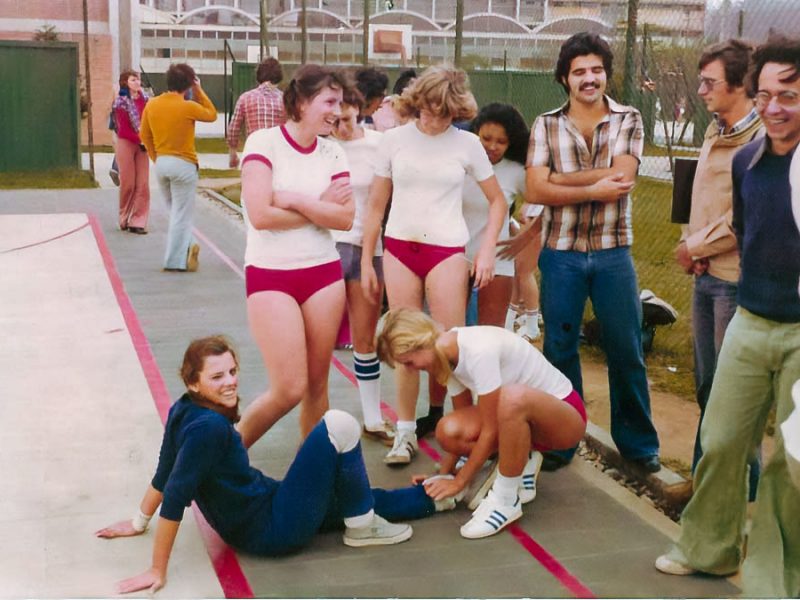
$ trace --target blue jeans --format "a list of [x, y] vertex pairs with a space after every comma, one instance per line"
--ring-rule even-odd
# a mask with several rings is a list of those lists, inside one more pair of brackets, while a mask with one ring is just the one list
[[[576, 391], [583, 397], [581, 368], [578, 350], [579, 338], [586, 299], [590, 298], [596, 315], [602, 326], [604, 349], [607, 357], [611, 412], [611, 435], [621, 454], [628, 459], [640, 459], [658, 455], [659, 445], [657, 434], [651, 418], [649, 393], [641, 339], [642, 314], [636, 275], [629, 247], [591, 252], [583, 252], [543, 249], [539, 261], [542, 295], [542, 313], [544, 321], [544, 356], [568, 377]], [[558, 453], [570, 460], [574, 453], [574, 449]]]
[[193, 241], [191, 230], [197, 184], [199, 178], [197, 165], [174, 156], [159, 156], [156, 161], [155, 165], [158, 182], [170, 212], [167, 236], [167, 245], [164, 261], [164, 268], [171, 269], [185, 270], [187, 266], [188, 251]]
[[[705, 414], [723, 338], [736, 309], [736, 297], [737, 285], [720, 279], [706, 273], [695, 278], [693, 300], [692, 328], [693, 336], [696, 391], [697, 402], [701, 410], [697, 428], [692, 467], [693, 474], [703, 452], [700, 440], [700, 428]], [[749, 482], [750, 490], [750, 499], [754, 501], [760, 473], [760, 460], [756, 458], [750, 462]]]
[[268, 502], [253, 517], [244, 538], [233, 544], [243, 550], [261, 555], [280, 555], [296, 551], [309, 544], [318, 531], [342, 527], [343, 518], [361, 515], [372, 509], [379, 515], [390, 521], [424, 518], [435, 512], [435, 504], [421, 485], [391, 490], [371, 489], [362, 454], [360, 443], [351, 451], [339, 454], [330, 441], [324, 419], [312, 431], [303, 443], [287, 473]]

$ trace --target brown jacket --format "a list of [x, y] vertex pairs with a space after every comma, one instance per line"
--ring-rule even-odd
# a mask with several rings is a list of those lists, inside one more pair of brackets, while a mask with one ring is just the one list
[[700, 154], [692, 191], [692, 201], [689, 226], [682, 237], [692, 258], [709, 258], [708, 274], [734, 284], [739, 279], [739, 258], [736, 239], [732, 226], [732, 179], [731, 172], [733, 155], [744, 145], [765, 132], [760, 119], [756, 118], [744, 129], [733, 134], [720, 134], [718, 122], [714, 121], [708, 127]]

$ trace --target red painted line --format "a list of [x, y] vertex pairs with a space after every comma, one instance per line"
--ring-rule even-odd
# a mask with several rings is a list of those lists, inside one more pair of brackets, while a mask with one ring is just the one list
[[[166, 422], [171, 403], [171, 399], [156, 361], [117, 269], [98, 220], [93, 214], [88, 216], [89, 221], [108, 276], [141, 365], [162, 424]], [[193, 503], [193, 510], [215, 572], [226, 598], [254, 598], [254, 594], [240, 566], [233, 550], [225, 544], [214, 530], [206, 522], [196, 504]]]
[[50, 238], [21, 246], [2, 251], [0, 254], [4, 254], [42, 245], [60, 239], [64, 238], [81, 230], [89, 226], [89, 221], [71, 230]]
[[508, 530], [515, 539], [546, 569], [565, 587], [577, 598], [596, 598], [592, 591], [587, 588], [548, 552], [523, 530], [517, 524], [513, 524], [508, 527]]
[[214, 243], [210, 239], [197, 229], [193, 228], [194, 235], [200, 240], [215, 254], [241, 278], [244, 280], [245, 276], [244, 271]]
[[[507, 529], [518, 543], [524, 548], [567, 589], [578, 598], [596, 598], [596, 596], [528, 534], [517, 525], [512, 523]], [[195, 229], [195, 234], [202, 240], [210, 246], [212, 250], [244, 280], [244, 273], [235, 265], [231, 259]], [[335, 356], [331, 356], [331, 362], [338, 371], [356, 387], [358, 382], [353, 372]], [[441, 461], [441, 456], [438, 451], [424, 440], [419, 440], [419, 446], [433, 461]], [[382, 402], [381, 406], [382, 410], [393, 422], [397, 422], [397, 416], [392, 407]]]

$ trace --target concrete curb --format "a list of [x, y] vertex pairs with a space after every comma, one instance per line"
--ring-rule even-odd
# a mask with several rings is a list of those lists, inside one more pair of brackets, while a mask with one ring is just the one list
[[598, 454], [606, 464], [615, 469], [624, 476], [639, 483], [659, 501], [672, 509], [679, 511], [688, 499], [686, 489], [690, 481], [663, 465], [660, 471], [656, 473], [649, 473], [642, 467], [630, 462], [621, 456], [609, 433], [592, 422], [588, 422], [584, 442], [588, 448]]

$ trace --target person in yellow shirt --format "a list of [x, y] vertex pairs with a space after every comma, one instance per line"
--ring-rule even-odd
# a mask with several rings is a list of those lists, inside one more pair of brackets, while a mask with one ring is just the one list
[[[149, 101], [142, 116], [140, 136], [150, 158], [154, 162], [158, 182], [170, 212], [164, 267], [164, 271], [197, 271], [200, 246], [194, 241], [191, 233], [192, 220], [199, 168], [195, 145], [195, 121], [212, 122], [217, 118], [216, 108], [203, 90], [193, 68], [187, 64], [172, 64], [166, 72], [167, 91]], [[192, 100], [186, 100], [185, 95], [190, 90]]]

